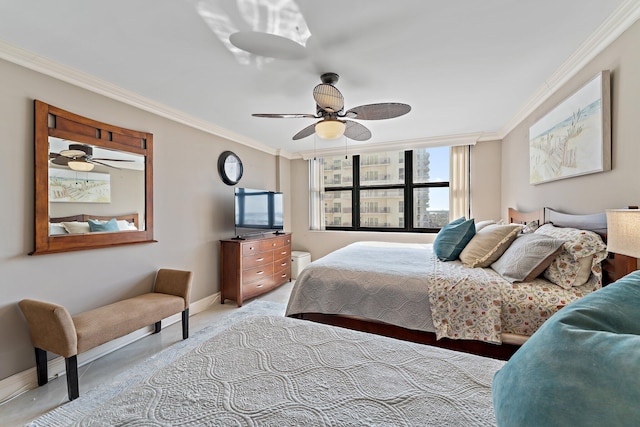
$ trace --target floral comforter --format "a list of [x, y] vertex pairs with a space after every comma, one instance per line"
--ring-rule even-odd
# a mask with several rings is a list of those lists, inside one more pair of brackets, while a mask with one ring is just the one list
[[599, 278], [594, 276], [583, 286], [564, 289], [543, 279], [537, 279], [529, 283], [511, 284], [490, 268], [466, 268], [459, 261], [441, 262], [434, 256], [431, 244], [393, 244], [378, 242], [358, 242], [340, 249], [312, 263], [303, 270], [297, 279], [288, 304], [286, 316], [307, 313], [337, 314], [362, 317], [411, 329], [435, 332], [438, 338], [466, 339], [500, 343], [503, 332], [530, 336], [552, 314], [561, 307], [600, 287]]

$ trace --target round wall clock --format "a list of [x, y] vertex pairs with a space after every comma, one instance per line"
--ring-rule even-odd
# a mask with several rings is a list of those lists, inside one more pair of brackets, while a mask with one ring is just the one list
[[218, 163], [218, 170], [221, 178], [226, 185], [234, 185], [239, 182], [243, 174], [243, 166], [239, 157], [234, 153], [230, 151], [225, 151], [219, 156]]

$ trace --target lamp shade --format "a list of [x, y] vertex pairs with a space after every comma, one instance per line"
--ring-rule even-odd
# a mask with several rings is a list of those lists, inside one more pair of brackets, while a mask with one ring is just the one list
[[94, 168], [94, 164], [88, 162], [82, 159], [78, 160], [70, 160], [67, 165], [71, 169], [77, 171], [87, 172], [93, 170]]
[[331, 119], [327, 119], [319, 122], [315, 125], [315, 131], [318, 136], [323, 139], [335, 139], [342, 136], [346, 128], [345, 122], [339, 120]]
[[606, 211], [607, 223], [607, 251], [638, 258], [640, 255], [640, 210], [636, 209], [615, 209]]

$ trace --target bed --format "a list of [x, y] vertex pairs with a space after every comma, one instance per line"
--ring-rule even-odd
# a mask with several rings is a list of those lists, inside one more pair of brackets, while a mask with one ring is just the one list
[[[303, 270], [295, 282], [285, 315], [294, 317], [507, 360], [549, 317], [566, 305], [579, 299], [635, 269], [636, 258], [607, 256], [602, 238], [606, 239], [606, 218], [604, 214], [584, 215], [570, 215], [546, 208], [525, 214], [509, 208], [509, 224], [521, 224], [523, 228], [533, 224], [543, 224], [533, 234], [549, 233], [562, 244], [572, 238], [564, 234], [587, 235], [590, 243], [573, 245], [584, 251], [596, 244], [600, 245], [580, 260], [589, 262], [587, 277], [579, 286], [556, 284], [542, 276], [523, 282], [512, 283], [492, 268], [468, 268], [460, 260], [442, 262], [435, 257], [432, 244], [385, 244], [378, 242], [359, 242], [340, 249], [312, 263]], [[561, 261], [553, 261], [560, 266], [565, 266]], [[585, 234], [582, 230], [594, 231]]]
[[136, 213], [121, 215], [107, 215], [109, 216], [86, 214], [81, 214], [62, 217], [49, 217], [49, 235], [55, 236], [57, 235], [76, 234], [91, 233], [89, 232], [135, 231], [139, 230], [139, 215]]

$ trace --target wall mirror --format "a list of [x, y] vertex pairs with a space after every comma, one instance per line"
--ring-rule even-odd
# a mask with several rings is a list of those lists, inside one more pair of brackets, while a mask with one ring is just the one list
[[35, 250], [29, 254], [34, 255], [99, 248], [127, 244], [153, 242], [153, 134], [126, 129], [80, 116], [36, 100], [35, 105]]

